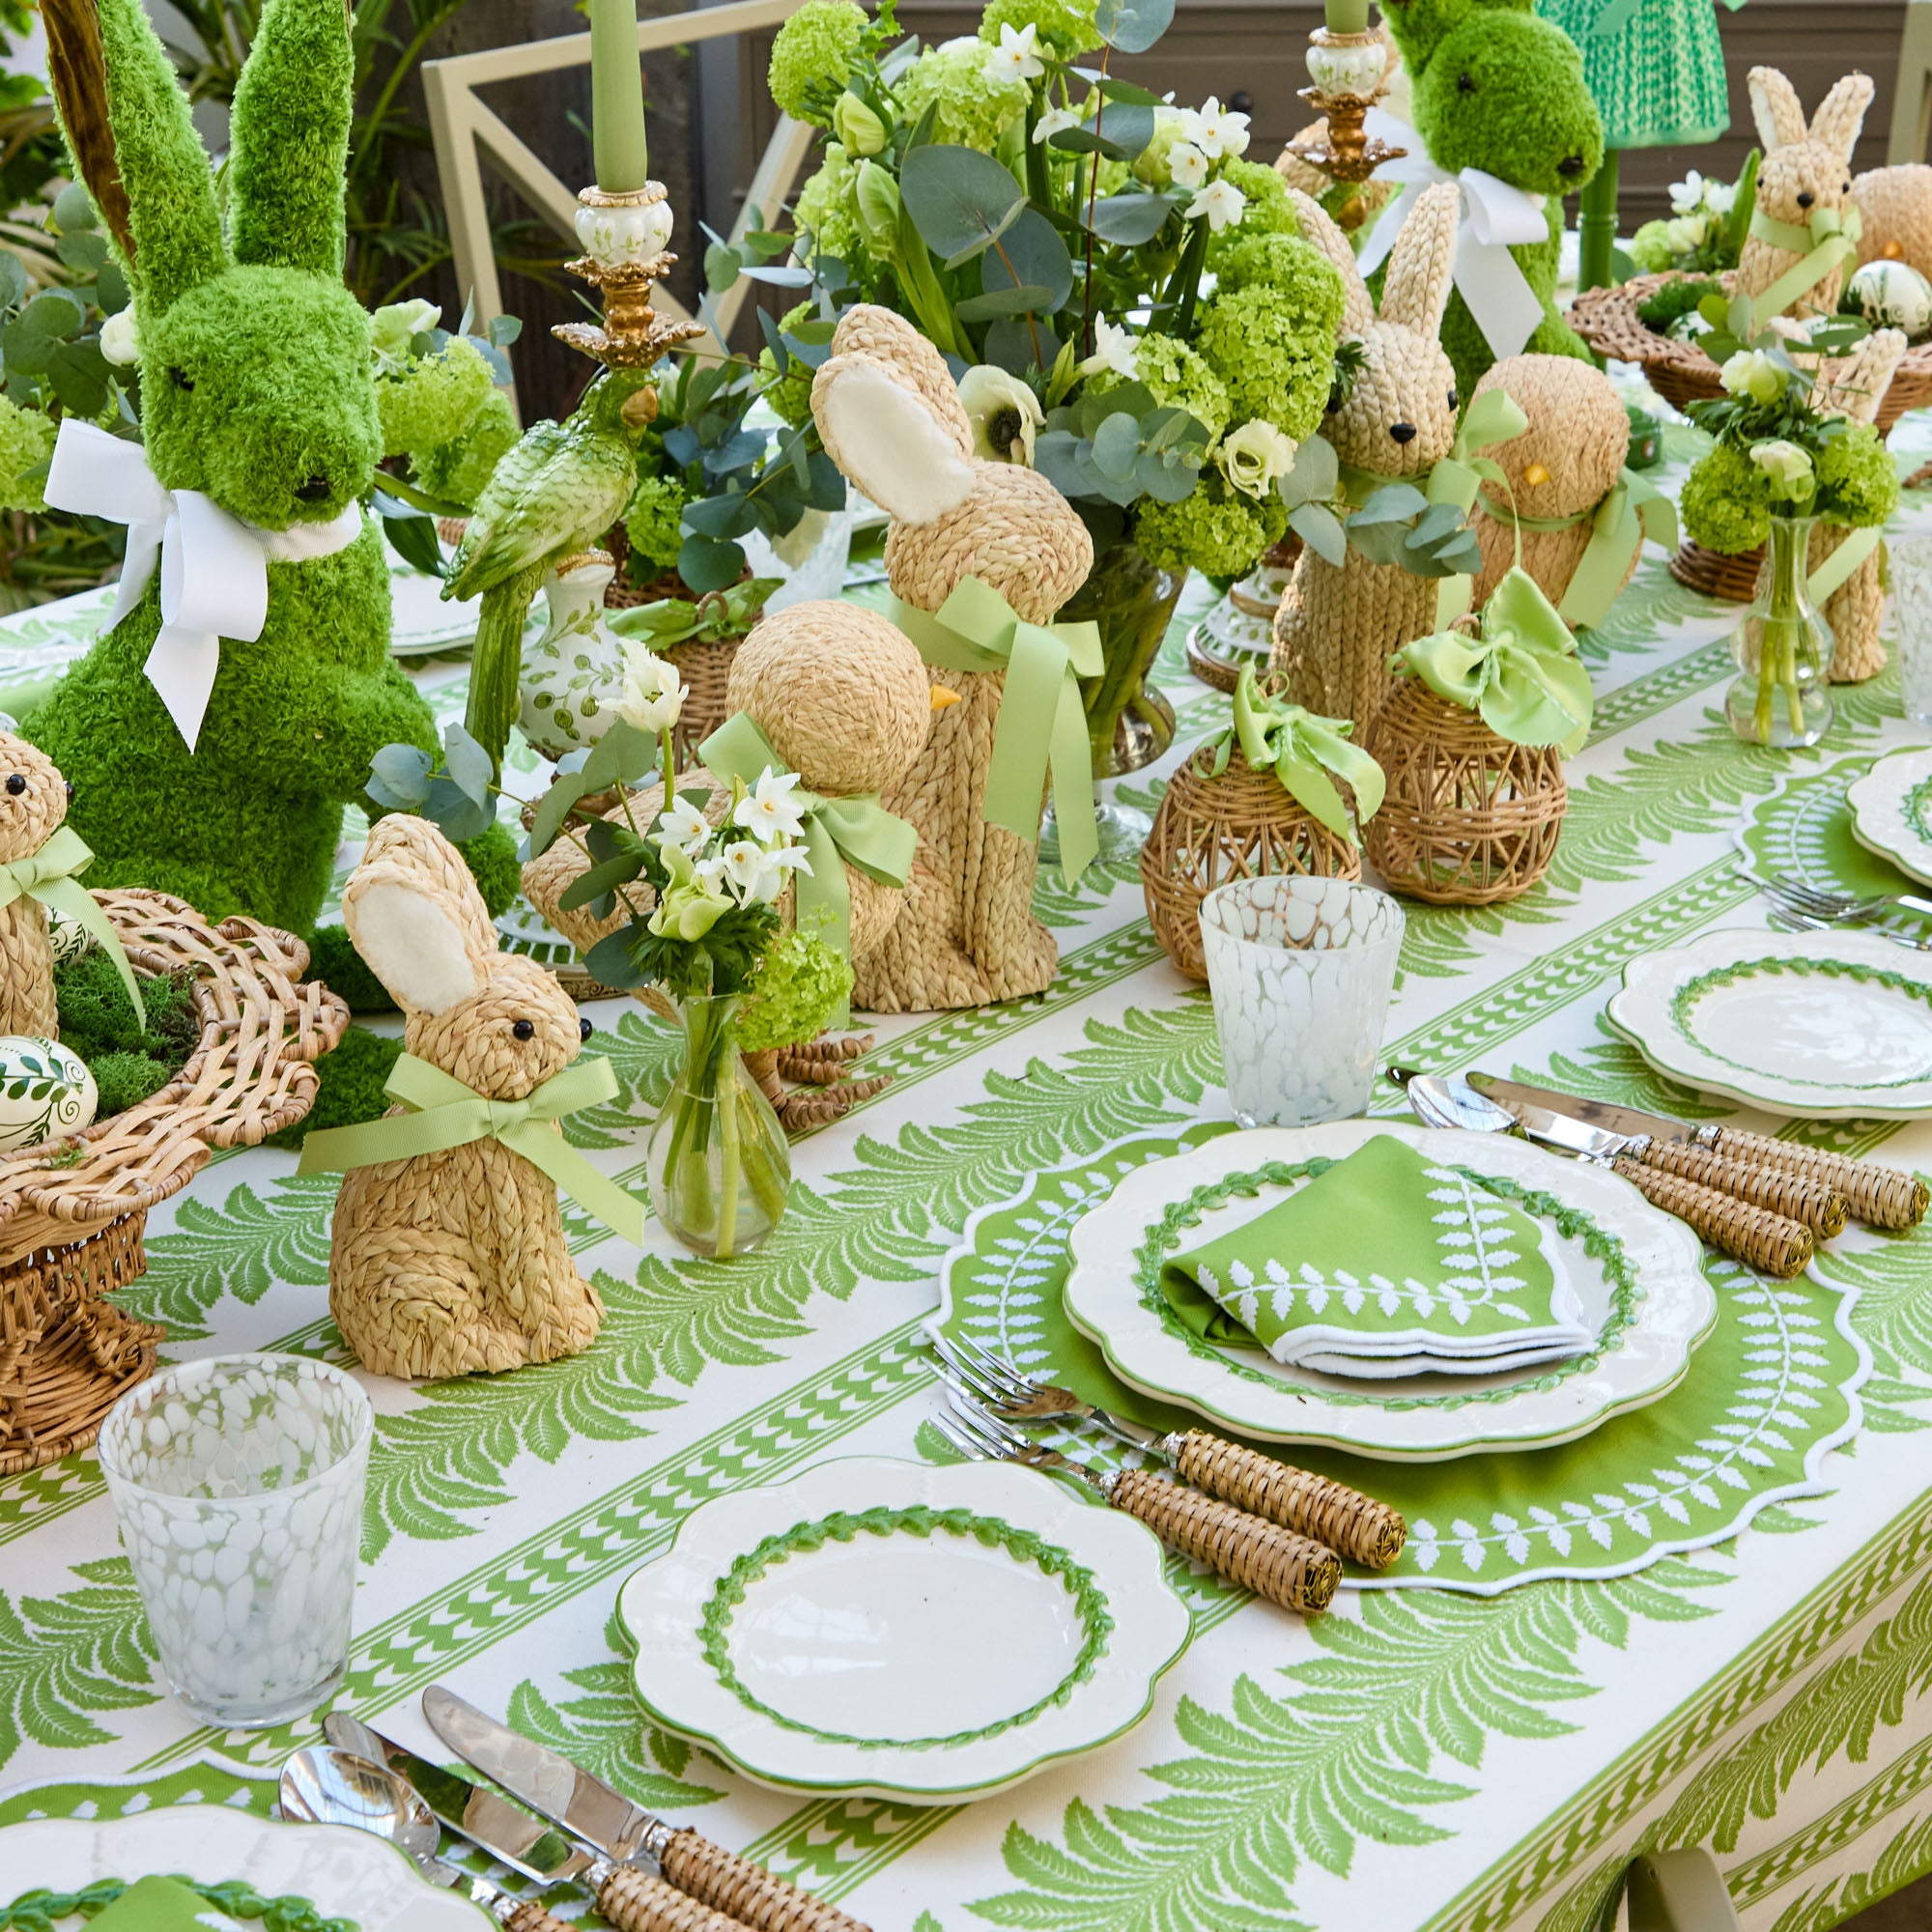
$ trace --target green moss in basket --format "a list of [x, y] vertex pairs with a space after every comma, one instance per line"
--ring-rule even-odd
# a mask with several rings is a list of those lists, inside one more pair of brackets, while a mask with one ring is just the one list
[[315, 1102], [306, 1117], [268, 1138], [266, 1144], [298, 1151], [309, 1130], [364, 1122], [381, 1117], [390, 1104], [383, 1087], [403, 1050], [403, 1041], [351, 1025], [339, 1045], [317, 1063], [319, 1085]]
[[1707, 278], [1686, 277], [1667, 282], [1637, 305], [1637, 317], [1653, 333], [1665, 334], [1684, 315], [1694, 312], [1705, 298], [1714, 295], [1721, 298], [1725, 292], [1719, 283]]
[[148, 1026], [142, 1027], [112, 961], [98, 950], [55, 967], [54, 976], [62, 1043], [80, 1056], [95, 1078], [98, 1094], [97, 1118], [103, 1119], [140, 1103], [168, 1083], [192, 1053], [201, 1029], [187, 975], [146, 978], [142, 989]]

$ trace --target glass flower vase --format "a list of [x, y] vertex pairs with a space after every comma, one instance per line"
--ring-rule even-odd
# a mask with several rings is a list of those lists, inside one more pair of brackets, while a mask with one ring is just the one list
[[1774, 515], [1759, 593], [1732, 633], [1730, 646], [1741, 672], [1727, 691], [1724, 713], [1734, 732], [1745, 741], [1776, 749], [1804, 748], [1819, 741], [1830, 727], [1835, 710], [1826, 675], [1835, 643], [1829, 626], [1810, 597], [1807, 579], [1812, 518]]
[[646, 1151], [647, 1185], [657, 1216], [669, 1233], [692, 1251], [722, 1262], [752, 1251], [767, 1237], [784, 1211], [790, 1177], [789, 1146], [777, 1117], [743, 1064], [735, 1025], [741, 1002], [738, 995], [722, 995], [686, 1001], [681, 1013], [685, 1036], [685, 1058], [650, 1134]]

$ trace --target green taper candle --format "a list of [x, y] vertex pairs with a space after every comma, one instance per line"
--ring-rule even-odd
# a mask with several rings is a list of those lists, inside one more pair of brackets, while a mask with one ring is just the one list
[[1369, 23], [1368, 0], [1324, 0], [1324, 25], [1331, 34], [1353, 35], [1366, 33]]
[[596, 185], [606, 193], [629, 193], [644, 187], [648, 178], [647, 146], [635, 0], [590, 0], [593, 101], [592, 128]]

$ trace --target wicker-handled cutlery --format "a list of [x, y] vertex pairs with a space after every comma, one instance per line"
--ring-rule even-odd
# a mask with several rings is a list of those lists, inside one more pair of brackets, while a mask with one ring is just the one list
[[930, 1334], [929, 1345], [971, 1395], [999, 1420], [1015, 1423], [1089, 1423], [1124, 1443], [1159, 1460], [1193, 1487], [1317, 1542], [1366, 1567], [1384, 1570], [1399, 1558], [1406, 1536], [1401, 1514], [1348, 1487], [1198, 1429], [1164, 1434], [1116, 1415], [1027, 1372], [965, 1336], [954, 1339]]

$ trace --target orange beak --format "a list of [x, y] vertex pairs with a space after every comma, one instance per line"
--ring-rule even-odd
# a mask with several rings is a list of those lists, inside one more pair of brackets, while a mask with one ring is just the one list
[[932, 710], [937, 712], [960, 701], [960, 694], [941, 685], [935, 685], [930, 688], [930, 702]]

